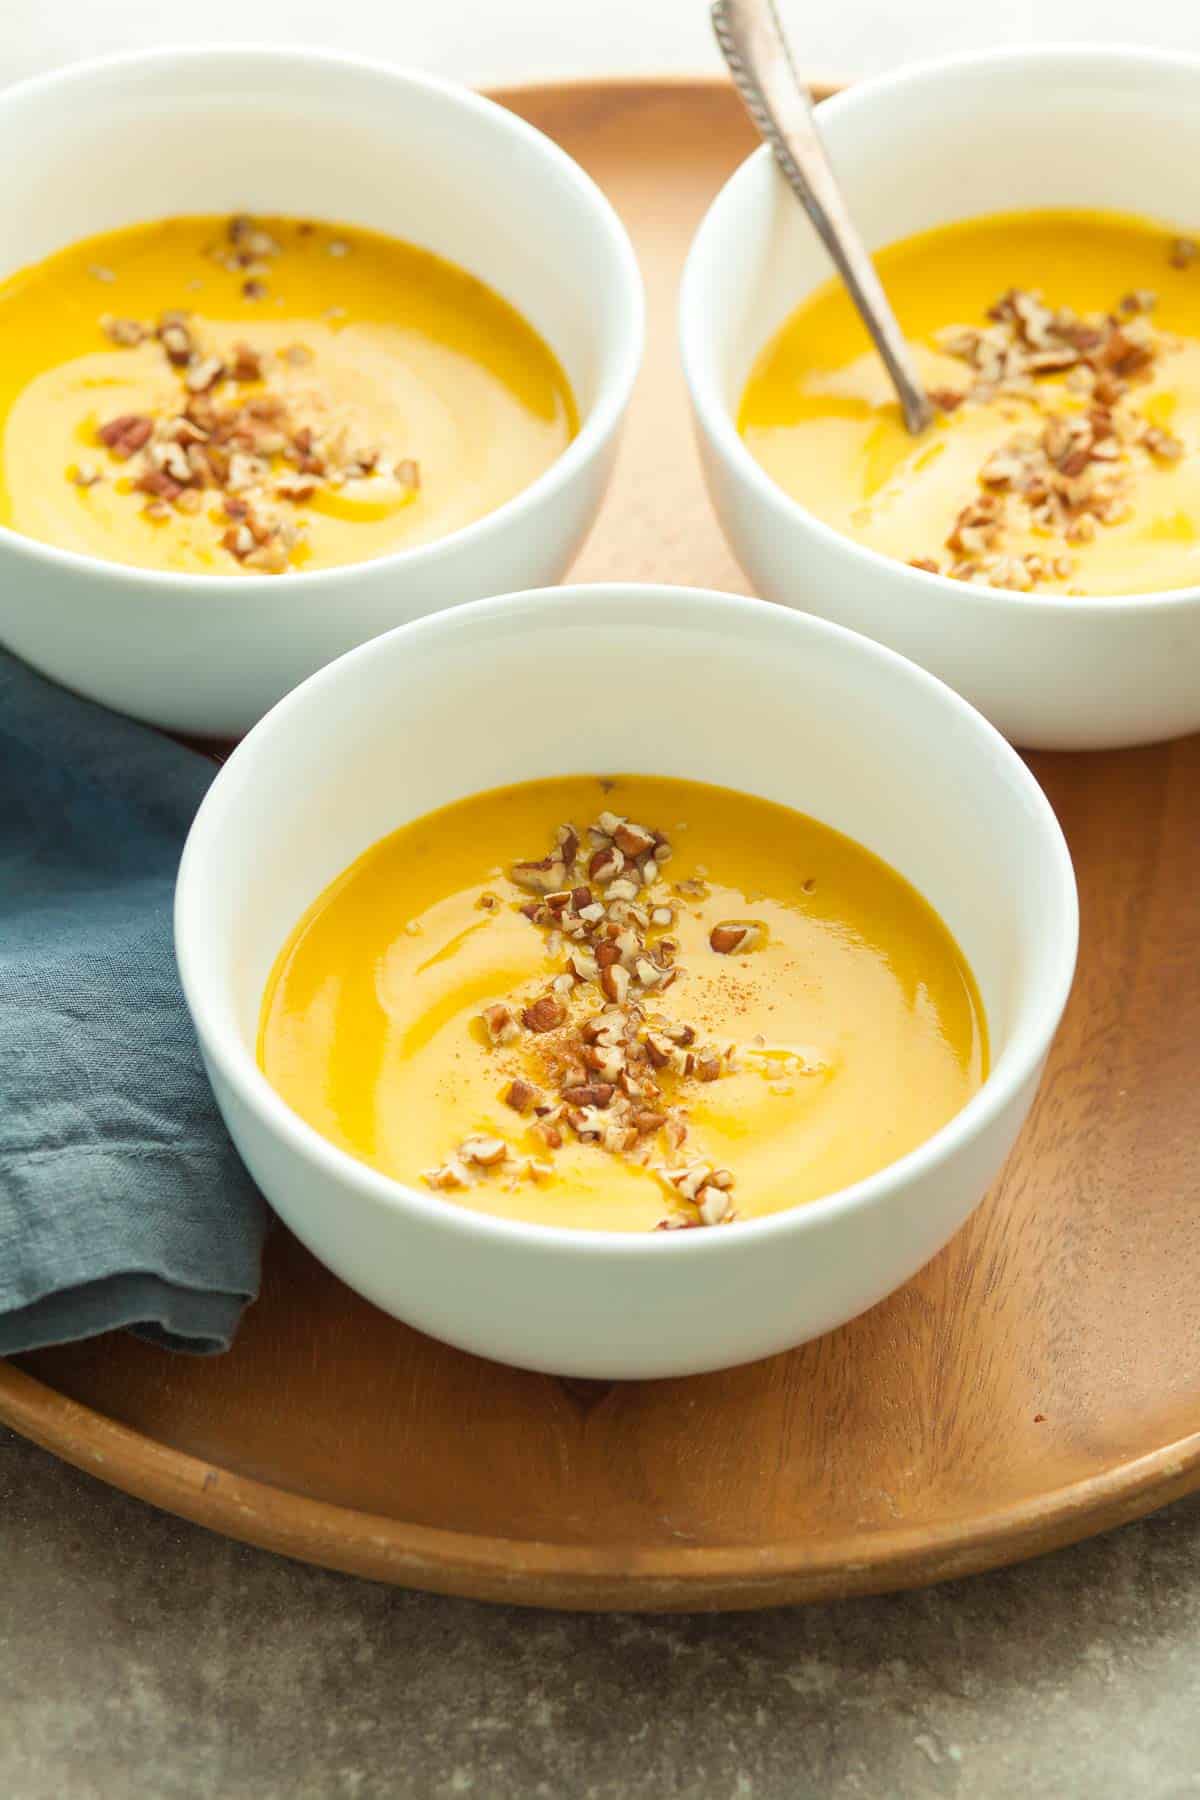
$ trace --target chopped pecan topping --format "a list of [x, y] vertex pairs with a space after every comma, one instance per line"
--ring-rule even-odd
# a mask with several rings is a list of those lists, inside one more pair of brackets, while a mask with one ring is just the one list
[[[683, 1154], [688, 1135], [686, 1100], [690, 1083], [711, 1083], [736, 1067], [735, 1047], [698, 1046], [695, 1025], [657, 1011], [662, 993], [678, 978], [677, 941], [663, 932], [675, 922], [675, 907], [638, 903], [672, 853], [666, 836], [605, 810], [583, 833], [570, 823], [559, 827], [548, 855], [510, 864], [512, 883], [537, 896], [514, 906], [541, 933], [561, 969], [537, 995], [487, 1007], [481, 1017], [491, 1045], [519, 1047], [523, 1071], [509, 1076], [499, 1096], [547, 1152], [561, 1151], [566, 1135], [605, 1154], [629, 1158], [662, 1178], [678, 1208], [658, 1229], [731, 1223], [733, 1174]], [[499, 1138], [467, 1139], [450, 1162], [470, 1181], [500, 1177], [509, 1184], [548, 1177], [552, 1165], [522, 1160]], [[712, 946], [728, 956], [762, 942], [764, 929], [753, 920], [727, 920], [712, 928]], [[679, 891], [702, 898], [709, 890], [699, 877], [677, 884]], [[529, 1035], [521, 1040], [516, 1019]]]
[[[308, 345], [291, 344], [272, 357], [251, 345], [239, 342], [228, 359], [202, 343], [199, 322], [186, 310], [170, 309], [153, 324], [105, 313], [99, 323], [110, 341], [126, 348], [156, 340], [181, 383], [178, 408], [160, 416], [128, 415], [99, 427], [98, 440], [121, 461], [147, 451], [132, 486], [151, 497], [145, 515], [161, 521], [173, 510], [197, 515], [204, 509], [198, 495], [209, 488], [250, 498], [246, 511], [232, 516], [249, 531], [224, 532], [219, 544], [248, 569], [274, 574], [288, 571], [306, 523], [287, 509], [301, 509], [317, 498], [319, 489], [371, 478], [411, 495], [420, 490], [420, 470], [414, 459], [394, 457], [384, 446], [357, 441], [349, 423], [303, 387], [271, 392], [271, 383], [314, 361]], [[280, 244], [251, 218], [241, 214], [230, 221], [224, 239], [211, 253], [227, 268], [245, 273], [240, 289], [246, 298], [262, 298], [267, 290], [261, 275], [267, 261], [280, 254]], [[187, 467], [157, 460], [157, 453], [171, 441], [187, 447]], [[231, 399], [229, 385], [264, 384], [268, 392]], [[315, 424], [295, 414], [315, 410]]]
[[[1109, 314], [1081, 317], [1067, 308], [1051, 308], [1037, 292], [1011, 289], [990, 308], [986, 327], [952, 326], [937, 336], [942, 351], [968, 364], [972, 376], [960, 402], [985, 405], [998, 397], [1033, 408], [1035, 419], [991, 453], [978, 472], [980, 491], [961, 508], [944, 543], [953, 554], [945, 568], [931, 555], [911, 558], [911, 566], [965, 581], [1026, 592], [1047, 581], [1070, 579], [1075, 563], [1064, 547], [1090, 542], [1098, 525], [1115, 523], [1128, 515], [1138, 454], [1143, 468], [1181, 458], [1184, 444], [1136, 411], [1129, 397], [1132, 386], [1148, 379], [1171, 346], [1149, 323], [1157, 296], [1143, 289], [1126, 294]], [[1029, 550], [1030, 534], [1058, 539], [1064, 550]], [[1057, 394], [1075, 398], [1078, 411], [1058, 410]], [[1041, 387], [1043, 377], [1065, 376], [1061, 387]]]

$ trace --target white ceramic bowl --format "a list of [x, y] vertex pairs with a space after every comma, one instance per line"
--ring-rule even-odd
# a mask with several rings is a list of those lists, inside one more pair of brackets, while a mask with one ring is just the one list
[[509, 300], [552, 346], [572, 384], [582, 420], [577, 439], [535, 483], [496, 511], [439, 541], [356, 566], [284, 577], [174, 575], [129, 568], [49, 547], [0, 527], [0, 639], [44, 672], [109, 706], [179, 731], [224, 736], [241, 733], [292, 686], [341, 652], [397, 624], [486, 594], [559, 580], [596, 516], [642, 350], [643, 302], [640, 275], [625, 231], [599, 189], [563, 151], [512, 113], [466, 90], [433, 78], [326, 53], [271, 48], [171, 49], [83, 64], [0, 93], [0, 158], [12, 172], [0, 210], [0, 277], [92, 232], [171, 214], [244, 210], [322, 217], [379, 229], [428, 248], [473, 272]]
[[[809, 1339], [860, 1312], [913, 1274], [968, 1216], [997, 1172], [1028, 1110], [1072, 980], [1078, 926], [1070, 856], [1048, 802], [1017, 755], [964, 700], [890, 651], [814, 618], [727, 595], [633, 584], [533, 592], [457, 609], [378, 638], [309, 679], [253, 729], [215, 778], [187, 842], [177, 889], [176, 944], [183, 984], [219, 1105], [242, 1156], [275, 1209], [321, 1261], [380, 1307], [457, 1346], [522, 1366], [601, 1379], [677, 1375], [733, 1365]], [[260, 999], [275, 957], [303, 910], [365, 847], [416, 816], [482, 789], [525, 779], [616, 768], [698, 778], [785, 802], [847, 832], [904, 873], [943, 915], [975, 970], [989, 1019], [994, 1064], [985, 1085], [935, 1137], [878, 1175], [797, 1210], [711, 1232], [611, 1234], [525, 1225], [474, 1213], [380, 1175], [319, 1137], [273, 1091], [254, 1060]]]
[[[1200, 729], [1200, 588], [1138, 596], [1093, 599], [1018, 594], [964, 585], [890, 560], [841, 536], [784, 493], [752, 457], [734, 427], [736, 407], [753, 359], [796, 305], [831, 272], [829, 261], [766, 148], [759, 150], [727, 182], [699, 229], [687, 263], [680, 300], [683, 359], [712, 497], [728, 538], [757, 592], [848, 625], [906, 654], [957, 688], [1018, 744], [1079, 750], [1156, 741]], [[1200, 60], [1167, 53], [1111, 48], [1066, 47], [995, 51], [920, 65], [858, 84], [820, 107], [820, 128], [855, 218], [871, 248], [944, 223], [996, 211], [1063, 205], [1133, 211], [1195, 228], [1200, 221], [1193, 171], [1200, 160]]]

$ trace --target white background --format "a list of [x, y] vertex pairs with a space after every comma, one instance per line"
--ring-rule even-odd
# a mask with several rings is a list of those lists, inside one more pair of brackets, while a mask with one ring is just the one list
[[[318, 44], [381, 57], [482, 83], [588, 73], [715, 70], [718, 65], [709, 30], [707, 0], [203, 0], [189, 7], [172, 0], [0, 0], [0, 80], [11, 80], [86, 55], [169, 42], [266, 40]], [[823, 0], [780, 0], [799, 59], [813, 73], [841, 76], [872, 72], [930, 53], [1024, 40], [1130, 41], [1200, 50], [1200, 0], [992, 0]]]

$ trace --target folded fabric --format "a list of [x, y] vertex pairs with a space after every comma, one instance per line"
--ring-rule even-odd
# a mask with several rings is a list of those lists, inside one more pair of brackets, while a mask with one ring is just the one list
[[174, 883], [184, 837], [216, 768], [208, 758], [67, 692], [0, 652], [0, 1355], [125, 1327], [171, 1348], [211, 1353], [228, 1348], [244, 1308], [257, 1294], [267, 1211], [224, 1130], [206, 1081], [175, 969], [171, 922]]

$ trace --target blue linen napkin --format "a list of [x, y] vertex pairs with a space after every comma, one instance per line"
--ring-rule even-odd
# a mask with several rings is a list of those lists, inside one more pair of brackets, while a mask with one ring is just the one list
[[212, 1353], [229, 1347], [245, 1305], [256, 1297], [267, 1210], [230, 1144], [209, 1090], [176, 973], [170, 928], [175, 877], [187, 828], [216, 769], [208, 758], [68, 692], [0, 652], [0, 1355], [125, 1327], [170, 1348]]

